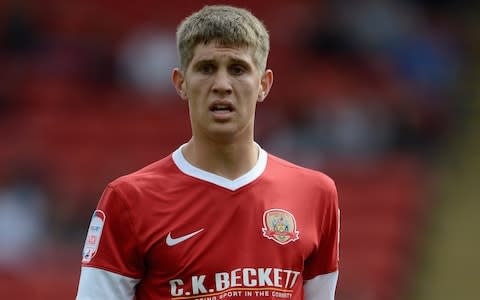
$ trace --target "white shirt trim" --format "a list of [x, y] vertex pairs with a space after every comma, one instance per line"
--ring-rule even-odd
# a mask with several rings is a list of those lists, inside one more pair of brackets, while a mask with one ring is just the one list
[[76, 300], [96, 300], [100, 299], [105, 300], [132, 300], [135, 295], [135, 287], [141, 279], [136, 279], [100, 269], [91, 267], [82, 267]]
[[304, 300], [334, 300], [336, 287], [338, 278], [338, 271], [326, 274], [319, 275], [309, 280], [305, 281], [304, 286]]
[[265, 170], [267, 162], [267, 153], [257, 144], [259, 150], [259, 154], [257, 162], [253, 168], [243, 175], [233, 180], [217, 175], [194, 166], [187, 161], [182, 152], [182, 148], [186, 145], [184, 144], [174, 151], [172, 155], [173, 161], [182, 172], [192, 177], [209, 182], [227, 189], [234, 191], [252, 182], [260, 176]]

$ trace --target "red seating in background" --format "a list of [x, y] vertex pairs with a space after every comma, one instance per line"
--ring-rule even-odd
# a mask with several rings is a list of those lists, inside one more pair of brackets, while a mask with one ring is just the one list
[[378, 160], [362, 167], [351, 164], [343, 166], [337, 165], [327, 172], [335, 179], [338, 187], [341, 211], [341, 276], [339, 287], [339, 300], [343, 296], [347, 298], [347, 291], [353, 294], [355, 299], [404, 299], [408, 284], [407, 271], [414, 267], [415, 251], [418, 244], [417, 238], [421, 235], [422, 222], [426, 201], [425, 189], [426, 181], [423, 167], [418, 160], [413, 157], [396, 156], [385, 160]]

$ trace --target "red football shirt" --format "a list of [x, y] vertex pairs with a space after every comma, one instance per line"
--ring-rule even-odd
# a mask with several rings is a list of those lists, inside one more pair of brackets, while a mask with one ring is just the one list
[[84, 248], [78, 299], [91, 299], [86, 296], [101, 290], [103, 297], [114, 299], [138, 299], [303, 299], [303, 284], [319, 276], [336, 272], [338, 268], [338, 237], [339, 219], [337, 194], [334, 182], [322, 173], [297, 166], [260, 150], [259, 158], [255, 167], [238, 179], [230, 180], [197, 168], [186, 161], [180, 148], [171, 155], [136, 172], [113, 181], [106, 188], [91, 221]]

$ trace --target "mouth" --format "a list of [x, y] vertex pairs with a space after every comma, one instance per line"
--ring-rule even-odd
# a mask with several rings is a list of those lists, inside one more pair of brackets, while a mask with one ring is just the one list
[[210, 111], [216, 113], [229, 113], [234, 111], [234, 108], [232, 104], [225, 102], [216, 102], [209, 106]]

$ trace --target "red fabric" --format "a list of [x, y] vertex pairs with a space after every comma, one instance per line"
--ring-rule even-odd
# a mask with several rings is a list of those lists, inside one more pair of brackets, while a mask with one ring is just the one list
[[[142, 280], [137, 289], [136, 299], [169, 299], [175, 296], [186, 296], [198, 293], [202, 296], [215, 295], [220, 291], [239, 290], [245, 293], [249, 291], [282, 291], [293, 294], [293, 299], [303, 299], [302, 288], [303, 281], [318, 275], [332, 272], [338, 269], [338, 200], [333, 180], [321, 173], [299, 167], [269, 155], [266, 170], [256, 180], [234, 191], [181, 173], [170, 156], [137, 172], [118, 179], [108, 186], [97, 208], [105, 212], [106, 218], [98, 251], [91, 261], [84, 264]], [[291, 232], [292, 240], [282, 244], [263, 235], [262, 230], [272, 229], [273, 225], [265, 229], [264, 217], [273, 210], [277, 213], [275, 222], [284, 222]], [[204, 229], [187, 240], [172, 246], [167, 246], [166, 239], [170, 232], [173, 238], [185, 236], [200, 229]], [[254, 294], [249, 299], [263, 298]], [[299, 239], [294, 238], [297, 230]]]

